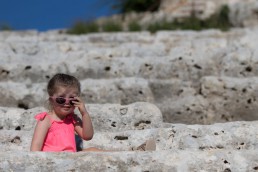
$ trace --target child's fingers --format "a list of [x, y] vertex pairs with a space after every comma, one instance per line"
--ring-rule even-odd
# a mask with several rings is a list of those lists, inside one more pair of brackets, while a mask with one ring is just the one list
[[83, 102], [81, 98], [79, 97], [74, 97], [74, 99], [80, 101], [78, 102]]
[[72, 101], [73, 105], [77, 107], [84, 106], [84, 103], [80, 98], [76, 97], [75, 100]]

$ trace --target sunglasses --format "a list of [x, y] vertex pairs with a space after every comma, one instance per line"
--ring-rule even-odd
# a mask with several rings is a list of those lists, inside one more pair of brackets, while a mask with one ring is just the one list
[[69, 98], [59, 97], [49, 97], [52, 98], [54, 100], [56, 100], [54, 101], [58, 104], [63, 105], [68, 101], [70, 105], [74, 106], [72, 105], [74, 105], [73, 101], [77, 101], [77, 102], [79, 101], [73, 98]]

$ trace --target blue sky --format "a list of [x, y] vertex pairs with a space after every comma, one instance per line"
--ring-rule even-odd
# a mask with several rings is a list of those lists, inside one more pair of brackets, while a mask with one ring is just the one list
[[115, 12], [115, 11], [110, 8], [111, 5], [114, 0], [0, 0], [0, 26], [6, 25], [10, 26], [13, 30], [20, 30], [35, 29], [40, 31], [44, 31], [53, 29], [66, 28], [72, 26], [74, 22], [79, 21], [84, 21], [93, 19], [102, 16], [106, 16], [110, 15]]

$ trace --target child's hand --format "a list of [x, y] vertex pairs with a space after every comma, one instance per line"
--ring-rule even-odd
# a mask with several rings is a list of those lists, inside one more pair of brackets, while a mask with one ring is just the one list
[[80, 97], [74, 97], [75, 100], [71, 101], [75, 104], [73, 105], [78, 108], [82, 116], [83, 115], [87, 113], [87, 111], [85, 105], [83, 101]]
[[74, 103], [74, 107], [77, 107], [80, 112], [82, 116], [81, 122], [79, 124], [75, 124], [75, 130], [79, 136], [85, 140], [89, 140], [92, 139], [94, 133], [92, 124], [91, 119], [86, 109], [85, 105], [83, 101], [80, 97], [75, 97], [73, 103]]

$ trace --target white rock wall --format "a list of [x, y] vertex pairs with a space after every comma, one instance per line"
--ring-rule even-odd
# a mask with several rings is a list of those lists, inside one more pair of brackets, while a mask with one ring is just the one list
[[[33, 127], [35, 124], [33, 117], [38, 111], [42, 111], [44, 108], [36, 108], [22, 111], [16, 108], [1, 108], [0, 114], [1, 123], [9, 126], [1, 126], [0, 135], [1, 139], [0, 146], [0, 170], [5, 171], [109, 171], [195, 171], [234, 171], [238, 172], [247, 171], [256, 171], [258, 167], [257, 160], [257, 135], [257, 121], [251, 122], [237, 122], [219, 123], [211, 125], [191, 125], [164, 123], [160, 120], [161, 116], [160, 112], [154, 105], [146, 103], [137, 103], [126, 106], [112, 105], [100, 105], [92, 105], [88, 106], [96, 132], [92, 140], [83, 142], [84, 148], [95, 147], [110, 151], [105, 153], [97, 152], [57, 153], [29, 152], [30, 143], [33, 133]], [[129, 150], [138, 146], [146, 140], [150, 138], [156, 140], [156, 150], [142, 152]], [[151, 121], [146, 123], [141, 123], [141, 128], [134, 124], [140, 118], [144, 120], [147, 118]], [[115, 117], [117, 127], [104, 121], [109, 121], [111, 116]], [[131, 126], [131, 128], [119, 127], [118, 126], [123, 123]], [[129, 119], [125, 119], [121, 114], [135, 116]], [[128, 108], [127, 114], [124, 114], [124, 108]], [[98, 119], [100, 113], [105, 113]]]
[[[257, 156], [257, 73], [257, 29], [235, 29], [228, 32], [222, 32], [214, 30], [198, 32], [187, 31], [163, 32], [152, 34], [147, 32], [137, 33], [109, 33], [74, 36], [59, 34], [54, 31], [39, 33], [34, 31], [20, 32], [0, 32], [0, 106], [0, 171], [238, 171], [258, 171]], [[86, 105], [91, 115], [95, 131], [94, 137], [91, 141], [83, 142], [84, 149], [93, 146], [107, 150], [115, 150], [115, 152], [95, 153], [52, 153], [28, 152], [35, 122], [33, 117], [39, 112], [46, 110], [43, 106], [47, 104], [46, 85], [49, 78], [57, 72], [64, 72], [74, 75], [79, 78], [82, 84], [82, 96], [86, 101]], [[156, 141], [157, 147], [156, 151], [148, 152], [136, 152], [128, 150], [141, 144], [151, 138]]]
[[[198, 32], [187, 31], [183, 32], [178, 31], [172, 32], [159, 32], [153, 35], [147, 32], [137, 33], [108, 33], [74, 36], [58, 33], [54, 31], [39, 33], [34, 31], [20, 32], [0, 32], [0, 39], [0, 56], [1, 60], [0, 69], [0, 105], [10, 107], [32, 108], [46, 105], [47, 96], [45, 87], [49, 78], [57, 72], [69, 73], [79, 78], [82, 84], [82, 95], [87, 103], [110, 103], [125, 105], [139, 101], [154, 103], [161, 111], [165, 122], [172, 122], [194, 124], [210, 124], [216, 122], [224, 122], [240, 120], [256, 120], [257, 116], [255, 112], [257, 103], [256, 98], [256, 82], [258, 73], [257, 66], [258, 53], [257, 48], [257, 29], [235, 29], [228, 32], [222, 32], [214, 30]], [[219, 91], [218, 96], [214, 90]]]

